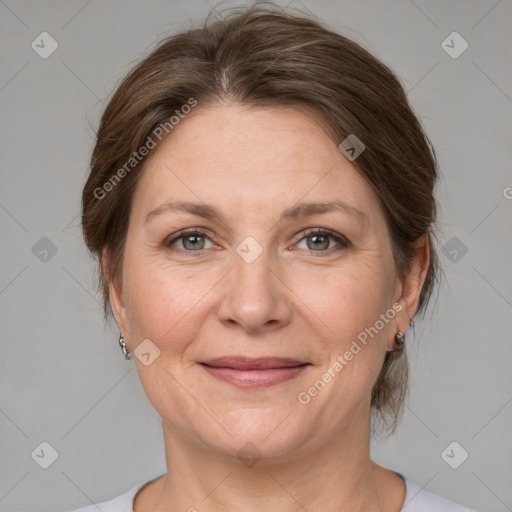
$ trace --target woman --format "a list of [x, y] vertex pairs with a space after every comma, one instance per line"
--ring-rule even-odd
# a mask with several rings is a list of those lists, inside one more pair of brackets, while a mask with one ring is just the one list
[[[82, 199], [82, 227], [88, 248], [98, 259], [106, 315], [112, 312], [120, 332], [119, 343], [126, 358], [135, 362], [145, 393], [162, 419], [168, 473], [97, 506], [108, 511], [341, 511], [469, 511], [464, 507], [422, 490], [415, 482], [370, 460], [369, 438], [377, 423], [394, 432], [407, 390], [406, 332], [427, 305], [438, 278], [438, 258], [432, 241], [437, 209], [433, 191], [437, 176], [436, 157], [394, 73], [358, 45], [311, 20], [270, 9], [250, 8], [204, 27], [171, 36], [130, 72], [117, 89], [102, 118]], [[95, 505], [79, 511], [97, 510]]]

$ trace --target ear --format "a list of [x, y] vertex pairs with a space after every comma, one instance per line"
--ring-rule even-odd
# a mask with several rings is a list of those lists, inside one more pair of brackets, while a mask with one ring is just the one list
[[130, 338], [128, 318], [122, 293], [122, 282], [111, 275], [110, 262], [110, 256], [108, 248], [104, 248], [102, 252], [102, 268], [109, 285], [109, 295], [110, 305], [117, 325], [120, 333], [124, 334], [129, 340]]
[[414, 243], [415, 252], [408, 275], [399, 283], [395, 302], [399, 302], [403, 308], [395, 315], [397, 325], [401, 332], [405, 333], [409, 327], [409, 323], [417, 309], [422, 288], [426, 277], [430, 262], [430, 247], [428, 235], [424, 234]]

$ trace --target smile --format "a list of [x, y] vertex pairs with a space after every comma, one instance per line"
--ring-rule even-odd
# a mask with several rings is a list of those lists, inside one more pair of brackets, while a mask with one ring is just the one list
[[247, 388], [256, 388], [272, 386], [289, 380], [299, 375], [307, 369], [312, 364], [285, 358], [271, 358], [257, 359], [235, 358], [221, 358], [211, 361], [200, 363], [204, 370], [212, 376], [218, 379], [232, 384], [238, 387]]

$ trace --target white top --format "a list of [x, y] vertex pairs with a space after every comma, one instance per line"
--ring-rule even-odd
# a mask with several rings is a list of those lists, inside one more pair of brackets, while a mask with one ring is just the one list
[[[467, 508], [461, 505], [431, 493], [423, 490], [414, 482], [405, 477], [401, 473], [396, 473], [405, 481], [406, 489], [406, 494], [404, 504], [400, 512], [476, 512], [475, 510]], [[123, 494], [112, 499], [71, 511], [72, 512], [98, 512], [98, 508], [103, 512], [133, 512], [133, 503], [135, 496], [140, 489], [149, 482], [144, 482], [136, 485]]]

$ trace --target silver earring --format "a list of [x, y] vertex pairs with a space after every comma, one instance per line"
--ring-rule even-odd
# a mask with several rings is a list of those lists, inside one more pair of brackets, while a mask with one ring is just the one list
[[125, 356], [125, 359], [129, 360], [130, 358], [130, 352], [131, 351], [127, 350], [126, 345], [124, 341], [124, 337], [123, 334], [120, 333], [119, 340], [119, 345], [120, 345]]

